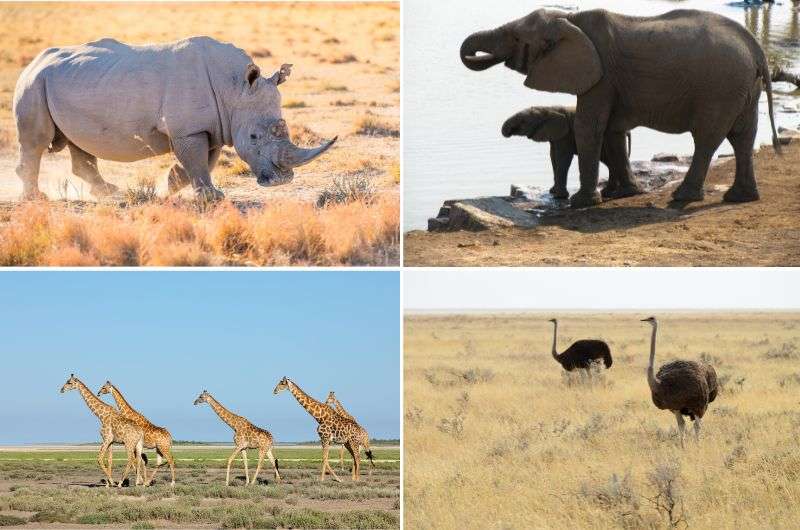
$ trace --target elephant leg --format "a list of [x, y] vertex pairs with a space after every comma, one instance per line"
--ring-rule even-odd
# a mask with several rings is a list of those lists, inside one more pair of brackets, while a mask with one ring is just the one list
[[578, 208], [596, 205], [601, 202], [601, 197], [597, 189], [599, 163], [604, 133], [608, 118], [608, 113], [590, 109], [602, 109], [604, 105], [602, 101], [596, 101], [598, 97], [590, 98], [583, 96], [578, 98], [574, 129], [579, 160], [580, 176], [580, 190], [569, 199], [571, 207]]
[[758, 115], [757, 103], [743, 113], [727, 137], [733, 147], [736, 160], [736, 170], [734, 183], [723, 196], [723, 200], [727, 202], [748, 202], [758, 200], [759, 194], [753, 168], [753, 147], [755, 138]]
[[212, 201], [222, 199], [225, 195], [213, 186], [210, 176], [209, 163], [209, 153], [210, 153], [208, 137], [204, 132], [192, 135], [173, 139], [172, 143], [175, 154], [180, 164], [184, 168], [199, 199], [206, 201]]
[[73, 174], [90, 184], [91, 187], [90, 192], [96, 197], [102, 197], [107, 196], [119, 191], [118, 187], [104, 180], [100, 174], [98, 169], [97, 158], [69, 142], [68, 145], [70, 152]]
[[606, 131], [601, 157], [601, 161], [609, 168], [609, 183], [601, 192], [602, 197], [607, 199], [627, 197], [642, 193], [641, 187], [635, 182], [629, 160], [626, 142], [627, 134], [623, 132]]
[[695, 149], [691, 164], [687, 173], [683, 181], [675, 190], [672, 195], [675, 201], [683, 202], [702, 201], [704, 198], [704, 182], [714, 153], [721, 143], [724, 138], [701, 138], [695, 135]]
[[550, 154], [554, 177], [554, 185], [549, 191], [552, 196], [557, 199], [566, 199], [570, 196], [567, 190], [567, 181], [569, 169], [575, 154], [575, 147], [573, 139], [550, 142]]

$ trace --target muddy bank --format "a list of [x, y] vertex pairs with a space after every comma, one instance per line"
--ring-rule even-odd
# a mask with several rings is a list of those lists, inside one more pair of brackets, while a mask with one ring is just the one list
[[800, 143], [796, 138], [783, 148], [783, 156], [777, 156], [771, 148], [763, 148], [755, 155], [755, 168], [762, 200], [745, 204], [729, 204], [722, 201], [723, 194], [733, 182], [735, 163], [733, 159], [723, 160], [710, 170], [705, 186], [706, 194], [704, 201], [682, 206], [672, 204], [670, 196], [677, 182], [671, 182], [647, 194], [606, 202], [597, 207], [583, 210], [558, 209], [541, 216], [536, 227], [497, 226], [481, 231], [436, 232], [414, 231], [405, 234], [404, 261], [407, 266], [713, 266], [797, 266], [800, 262]]

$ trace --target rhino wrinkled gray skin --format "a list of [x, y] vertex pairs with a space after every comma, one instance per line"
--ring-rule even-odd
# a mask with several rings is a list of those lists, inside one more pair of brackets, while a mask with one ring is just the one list
[[37, 56], [22, 72], [16, 86], [12, 105], [20, 140], [17, 174], [23, 180], [23, 199], [43, 197], [37, 186], [41, 155], [47, 150], [54, 152], [69, 147], [73, 173], [89, 183], [93, 195], [100, 196], [115, 192], [116, 188], [101, 177], [97, 167], [97, 158], [123, 162], [140, 160], [173, 151], [178, 161], [169, 171], [169, 188], [172, 193], [191, 183], [198, 197], [208, 200], [222, 198], [222, 193], [213, 186], [210, 175], [223, 146], [232, 146], [257, 177], [258, 185], [269, 186], [287, 183], [294, 177], [292, 169], [312, 161], [331, 147], [336, 138], [312, 149], [300, 148], [291, 143], [286, 124], [281, 115], [281, 97], [277, 87], [289, 77], [291, 65], [284, 65], [270, 78], [262, 77], [259, 69], [243, 50], [207, 37], [194, 37], [172, 43], [133, 47], [109, 38], [77, 46], [49, 48]]

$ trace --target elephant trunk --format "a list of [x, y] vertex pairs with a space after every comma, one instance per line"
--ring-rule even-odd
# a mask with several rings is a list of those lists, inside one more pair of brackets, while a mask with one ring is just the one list
[[[475, 32], [469, 36], [464, 40], [460, 49], [460, 56], [463, 64], [468, 68], [475, 71], [480, 71], [485, 70], [504, 61], [505, 57], [501, 54], [496, 52], [496, 38], [492, 30]], [[483, 52], [479, 56], [478, 52]]]

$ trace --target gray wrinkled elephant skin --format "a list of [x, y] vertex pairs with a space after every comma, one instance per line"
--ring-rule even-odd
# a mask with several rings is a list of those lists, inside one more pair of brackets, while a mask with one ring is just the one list
[[[501, 130], [503, 137], [523, 136], [535, 142], [550, 142], [550, 155], [554, 178], [554, 184], [550, 191], [554, 198], [568, 199], [567, 182], [568, 172], [573, 159], [578, 154], [574, 131], [575, 109], [558, 106], [532, 107], [519, 112], [508, 118], [504, 123]], [[631, 145], [631, 136], [629, 131], [623, 135], [606, 134], [600, 156], [600, 161], [609, 168], [609, 181], [602, 191], [603, 198], [625, 198], [642, 192], [634, 181], [628, 161]], [[627, 147], [609, 146], [609, 142], [625, 141], [627, 138]], [[625, 158], [617, 159], [621, 154], [625, 154]]]
[[639, 126], [674, 134], [690, 132], [694, 141], [694, 152], [689, 170], [672, 197], [681, 202], [703, 200], [706, 174], [715, 151], [726, 138], [732, 145], [736, 158], [735, 180], [723, 199], [730, 202], [754, 201], [759, 197], [751, 159], [758, 121], [758, 103], [762, 88], [766, 89], [774, 149], [780, 152], [774, 120], [770, 70], [764, 51], [751, 33], [738, 23], [715, 13], [696, 10], [676, 10], [654, 17], [627, 16], [600, 9], [568, 13], [549, 9], [540, 9], [499, 27], [470, 34], [463, 42], [459, 54], [464, 66], [478, 72], [502, 63], [525, 76], [524, 86], [536, 90], [567, 93], [577, 95], [574, 132], [580, 167], [580, 189], [570, 200], [573, 207], [592, 206], [602, 199], [597, 191], [598, 167], [603, 146], [611, 163], [624, 159], [621, 140], [605, 141], [609, 135], [619, 136]]
[[103, 180], [97, 169], [97, 158], [123, 162], [140, 160], [173, 151], [178, 161], [170, 170], [168, 180], [171, 193], [191, 183], [198, 196], [204, 199], [216, 199], [223, 196], [212, 184], [210, 174], [224, 146], [232, 146], [264, 186], [282, 184], [293, 179], [292, 168], [308, 163], [331, 147], [336, 138], [314, 149], [301, 149], [291, 143], [286, 124], [281, 116], [281, 97], [277, 87], [289, 77], [291, 65], [283, 65], [271, 78], [261, 77], [259, 69], [243, 50], [207, 37], [193, 37], [173, 43], [134, 47], [109, 38], [77, 46], [51, 48], [42, 52], [24, 69], [17, 83], [13, 100], [13, 110], [18, 131], [20, 156], [17, 173], [23, 182], [23, 198], [39, 198], [38, 177], [41, 156], [45, 150], [57, 151], [69, 146], [74, 174], [90, 183], [93, 195], [103, 195], [115, 191], [115, 187]]

